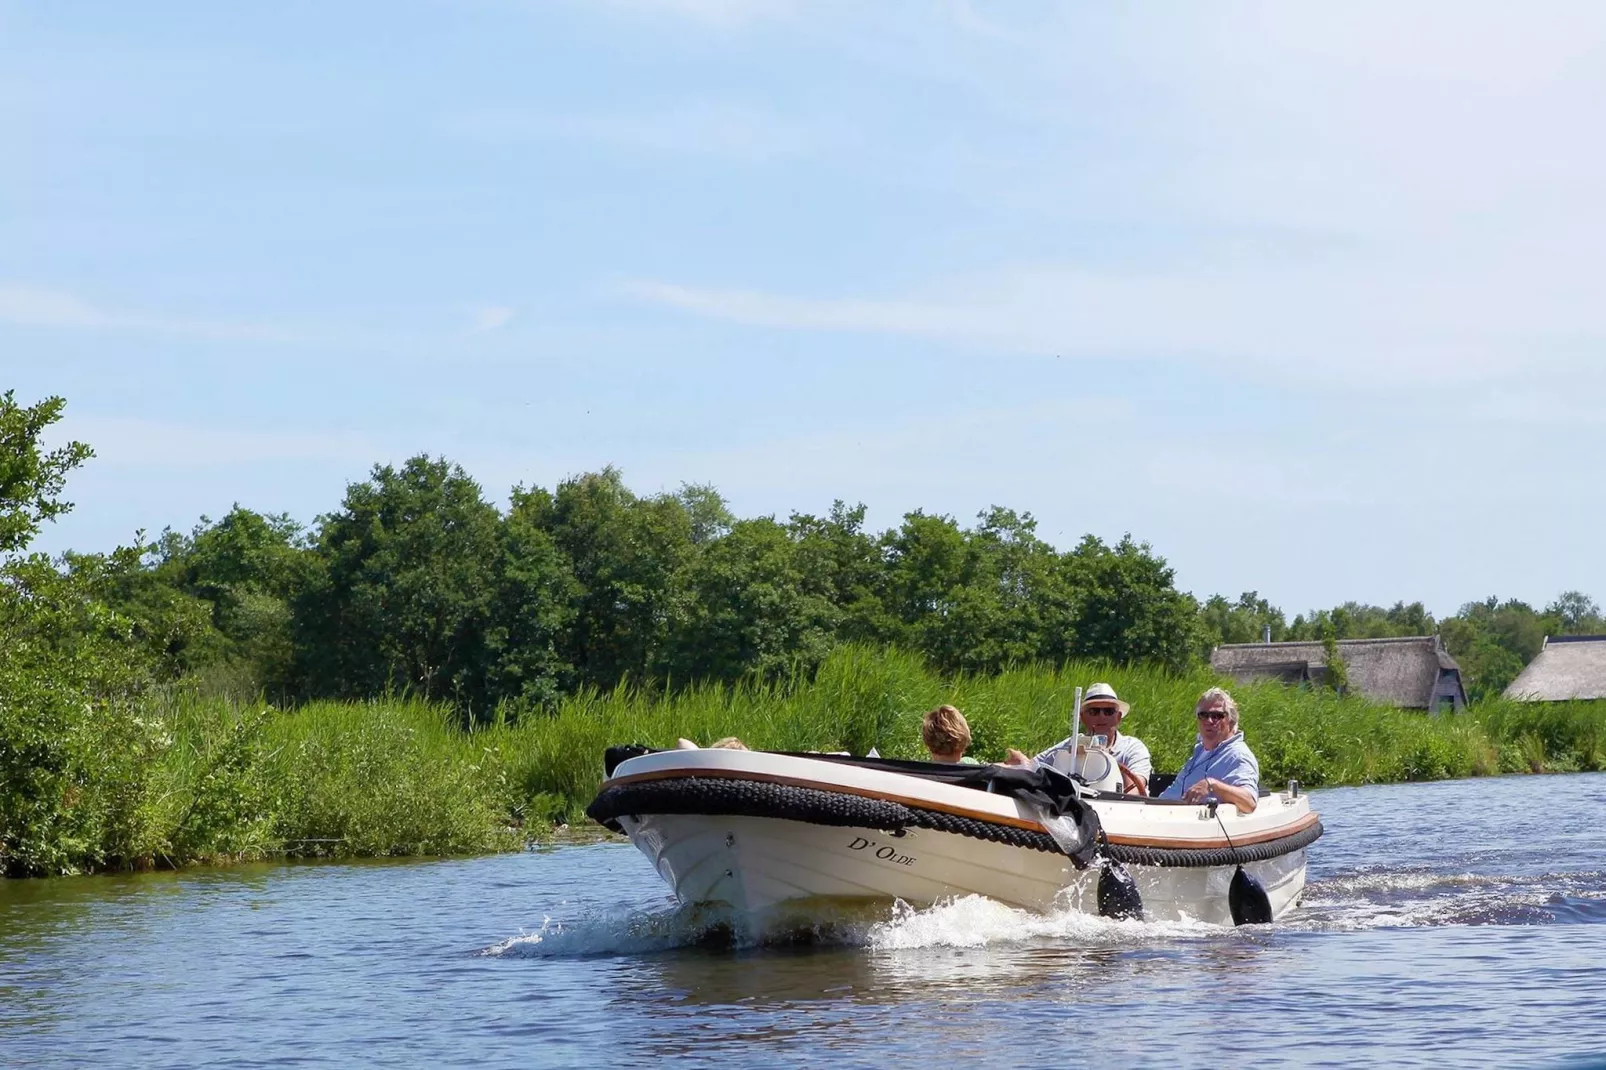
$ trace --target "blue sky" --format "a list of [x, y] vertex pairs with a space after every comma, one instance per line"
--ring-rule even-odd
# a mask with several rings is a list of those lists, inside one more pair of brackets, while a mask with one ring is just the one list
[[458, 460], [501, 502], [509, 489], [615, 464], [641, 493], [710, 481], [742, 515], [824, 512], [834, 498], [865, 502], [878, 526], [918, 507], [967, 519], [994, 502], [1033, 513], [1052, 542], [1130, 533], [1153, 544], [1196, 595], [1256, 589], [1291, 613], [1340, 601], [1422, 600], [1441, 614], [1489, 593], [1543, 603], [1569, 587], [1606, 599], [1601, 469], [1606, 457], [1606, 147], [1597, 134], [1606, 85], [1606, 8], [1587, 3], [1144, 4], [736, 0], [398, 0], [386, 4], [0, 4], [0, 387], [69, 398], [65, 430], [100, 454], [70, 485], [78, 509], [43, 536], [42, 549], [96, 549], [241, 505], [313, 520], [374, 464], [427, 452]]

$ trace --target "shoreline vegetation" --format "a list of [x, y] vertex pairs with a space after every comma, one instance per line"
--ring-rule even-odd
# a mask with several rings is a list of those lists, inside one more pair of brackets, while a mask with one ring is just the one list
[[[548, 713], [465, 726], [449, 706], [406, 698], [312, 703], [289, 709], [204, 697], [182, 687], [83, 712], [68, 732], [75, 745], [63, 778], [72, 785], [57, 811], [12, 846], [11, 873], [67, 874], [271, 859], [454, 855], [511, 850], [552, 838], [555, 826], [578, 822], [602, 779], [602, 750], [616, 742], [668, 747], [682, 736], [704, 743], [734, 733], [756, 749], [866, 751], [873, 746], [888, 757], [920, 757], [920, 715], [944, 701], [961, 707], [971, 724], [977, 758], [999, 760], [1007, 746], [1044, 747], [1065, 735], [1074, 686], [1106, 678], [1134, 705], [1125, 726], [1149, 744], [1159, 769], [1177, 769], [1193, 742], [1193, 700], [1218, 679], [1205, 670], [1180, 674], [1100, 663], [1023, 667], [988, 676], [942, 676], [912, 653], [849, 646], [830, 655], [810, 678], [703, 685], [671, 694], [628, 688], [571, 697]], [[1296, 779], [1308, 788], [1530, 772], [1606, 770], [1606, 703], [1528, 704], [1489, 699], [1458, 715], [1404, 711], [1329, 692], [1268, 683], [1233, 689], [1268, 788]]]
[[1326, 688], [1235, 687], [1268, 786], [1293, 778], [1311, 787], [1537, 770], [1606, 769], [1606, 703], [1512, 704], [1497, 697], [1551, 635], [1606, 631], [1600, 607], [1580, 591], [1565, 592], [1543, 609], [1490, 597], [1438, 622], [1420, 604], [1344, 605], [1287, 618], [1255, 592], [1199, 599], [1175, 586], [1173, 569], [1144, 541], [1087, 536], [1063, 551], [1039, 537], [1032, 516], [994, 505], [969, 525], [916, 509], [882, 532], [865, 525], [866, 507], [836, 502], [827, 514], [737, 519], [709, 485], [638, 496], [612, 467], [568, 478], [553, 488], [515, 486], [501, 508], [457, 464], [423, 455], [375, 468], [308, 530], [288, 517], [244, 509], [105, 553], [29, 553], [40, 529], [72, 508], [62, 497], [69, 473], [95, 456], [87, 444], [41, 445], [66, 404], [57, 396], [26, 406], [0, 392], [0, 874], [7, 877], [163, 867], [236, 859], [457, 854], [513, 848], [580, 814], [598, 785], [606, 745], [738, 737], [759, 750], [832, 750], [920, 757], [919, 717], [943, 702], [966, 712], [978, 759], [1044, 746], [1065, 736], [1073, 687], [1104, 678], [1135, 705], [1128, 728], [1150, 745], [1159, 768], [1177, 768], [1193, 741], [1193, 700], [1216, 680], [1205, 665], [1212, 645], [1269, 638], [1319, 640], [1438, 634], [1460, 662], [1472, 708], [1443, 719], [1374, 705], [1343, 690], [1343, 663], [1330, 654]]

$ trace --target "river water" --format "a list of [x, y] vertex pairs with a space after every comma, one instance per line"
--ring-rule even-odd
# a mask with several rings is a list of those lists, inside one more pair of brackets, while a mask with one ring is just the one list
[[1606, 775], [1506, 778], [1313, 792], [1329, 833], [1311, 849], [1307, 902], [1283, 924], [1235, 930], [1028, 914], [976, 899], [882, 916], [845, 917], [765, 943], [674, 907], [645, 859], [623, 842], [563, 847], [507, 856], [430, 862], [251, 866], [170, 874], [0, 882], [0, 1063], [23, 1066], [618, 1066], [669, 1060], [718, 1066], [983, 1064], [1187, 1067], [1206, 1065], [1604, 1066], [1606, 1049]]

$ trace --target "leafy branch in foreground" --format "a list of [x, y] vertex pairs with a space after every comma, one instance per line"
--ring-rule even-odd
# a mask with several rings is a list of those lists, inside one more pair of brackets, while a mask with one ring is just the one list
[[40, 440], [44, 430], [59, 420], [66, 404], [64, 399], [53, 395], [31, 406], [19, 406], [11, 389], [0, 395], [0, 553], [10, 553], [24, 549], [38, 532], [42, 524], [71, 510], [72, 503], [59, 499], [69, 472], [94, 455], [90, 447], [75, 440], [53, 450], [43, 450]]

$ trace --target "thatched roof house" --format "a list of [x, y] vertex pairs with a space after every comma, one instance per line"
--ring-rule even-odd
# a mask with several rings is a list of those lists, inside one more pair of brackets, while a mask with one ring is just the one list
[[1548, 636], [1540, 653], [1504, 691], [1505, 697], [1528, 701], [1555, 701], [1606, 698], [1606, 635]]
[[[1436, 636], [1412, 637], [1337, 641], [1337, 651], [1345, 666], [1350, 691], [1377, 701], [1404, 708], [1461, 711], [1467, 704], [1459, 667]], [[1218, 645], [1210, 655], [1213, 670], [1243, 683], [1275, 678], [1289, 684], [1322, 683], [1327, 679], [1326, 653], [1321, 641]]]

